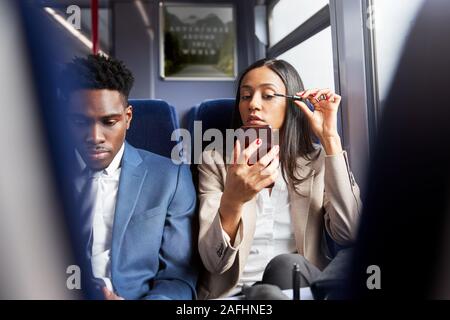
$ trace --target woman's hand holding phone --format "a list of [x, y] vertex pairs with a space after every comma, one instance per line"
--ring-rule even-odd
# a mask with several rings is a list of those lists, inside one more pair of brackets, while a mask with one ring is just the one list
[[262, 189], [274, 183], [278, 175], [279, 157], [279, 146], [273, 146], [269, 152], [252, 165], [248, 163], [250, 158], [258, 149], [261, 145], [262, 140], [256, 139], [245, 149], [241, 150], [241, 145], [238, 139], [234, 145], [233, 161], [228, 170], [224, 189], [219, 210], [221, 217], [222, 226], [225, 231], [230, 237], [234, 241], [241, 216], [242, 206], [247, 202], [254, 198]]

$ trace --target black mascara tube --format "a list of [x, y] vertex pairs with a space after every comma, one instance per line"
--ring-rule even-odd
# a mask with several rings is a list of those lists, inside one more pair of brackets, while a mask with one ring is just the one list
[[293, 300], [300, 300], [300, 267], [298, 264], [294, 264], [292, 273], [293, 285]]

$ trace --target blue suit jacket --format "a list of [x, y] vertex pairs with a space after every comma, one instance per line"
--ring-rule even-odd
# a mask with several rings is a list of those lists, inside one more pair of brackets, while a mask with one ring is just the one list
[[197, 246], [192, 237], [192, 221], [196, 203], [196, 195], [189, 168], [185, 165], [176, 165], [169, 159], [143, 150], [137, 149], [126, 143], [122, 163], [112, 236], [111, 261], [111, 278], [116, 294], [126, 299], [194, 299], [197, 274], [194, 258]]

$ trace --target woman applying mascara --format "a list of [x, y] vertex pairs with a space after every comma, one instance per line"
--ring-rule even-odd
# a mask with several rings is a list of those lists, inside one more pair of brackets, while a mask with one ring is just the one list
[[[337, 128], [337, 113], [341, 97], [329, 89], [304, 89], [300, 76], [290, 64], [282, 60], [270, 60], [264, 59], [256, 62], [244, 71], [239, 80], [234, 114], [231, 128], [236, 129], [249, 124], [269, 125], [275, 130], [279, 130], [279, 146], [275, 146], [253, 166], [246, 162], [262, 143], [258, 139], [245, 148], [237, 141], [234, 147], [233, 160], [230, 165], [224, 164], [222, 155], [206, 150], [203, 155], [203, 164], [199, 165], [200, 232], [199, 237], [199, 252], [206, 270], [199, 280], [199, 299], [209, 299], [239, 294], [244, 286], [250, 286], [263, 281], [264, 270], [270, 261], [285, 256], [295, 255], [304, 267], [304, 286], [330, 262], [326, 239], [327, 235], [338, 244], [344, 246], [351, 245], [355, 238], [361, 207], [358, 187], [350, 170], [347, 155], [343, 150]], [[313, 111], [305, 104], [306, 99], [313, 105]], [[314, 136], [319, 139], [320, 145], [313, 144]], [[273, 183], [274, 188], [265, 188]]]

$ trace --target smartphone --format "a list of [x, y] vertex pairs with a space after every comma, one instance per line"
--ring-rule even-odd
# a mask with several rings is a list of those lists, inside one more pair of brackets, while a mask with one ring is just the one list
[[[256, 152], [252, 155], [248, 161], [248, 165], [252, 165], [259, 161], [259, 160], [271, 150], [273, 142], [273, 136], [272, 127], [269, 125], [250, 125], [246, 126], [242, 126], [241, 128], [243, 131], [243, 136], [238, 138], [241, 144], [246, 148], [258, 138], [262, 140], [262, 144], [261, 145]], [[265, 188], [271, 188], [275, 185], [273, 183]]]

